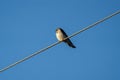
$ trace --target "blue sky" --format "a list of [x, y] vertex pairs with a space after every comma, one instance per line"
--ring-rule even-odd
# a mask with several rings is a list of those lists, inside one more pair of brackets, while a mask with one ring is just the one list
[[[68, 35], [70, 35], [75, 32], [83, 28], [112, 13], [120, 9], [120, 0], [91, 0], [93, 1], [87, 0], [31, 0], [1, 0], [0, 3], [0, 60], [0, 69], [4, 68], [10, 64], [15, 62], [41, 49], [57, 41], [55, 34], [56, 28], [60, 27], [64, 29]], [[15, 66], [15, 67], [11, 68], [0, 74], [1, 80], [58, 80], [120, 80], [119, 73], [120, 75], [120, 35], [119, 37], [120, 31], [120, 14], [119, 14], [93, 28], [86, 31], [72, 38], [71, 39], [74, 44], [77, 48], [75, 49], [71, 48], [64, 43], [62, 43], [24, 62]]]

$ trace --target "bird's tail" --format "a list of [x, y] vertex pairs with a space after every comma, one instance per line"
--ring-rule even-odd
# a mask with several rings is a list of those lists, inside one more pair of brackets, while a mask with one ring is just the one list
[[75, 48], [76, 48], [73, 43], [69, 40], [65, 41], [65, 43], [67, 43], [70, 47]]

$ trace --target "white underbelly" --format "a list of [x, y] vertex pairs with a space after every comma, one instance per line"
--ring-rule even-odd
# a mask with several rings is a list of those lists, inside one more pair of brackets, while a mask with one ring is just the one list
[[56, 33], [56, 36], [59, 41], [63, 41], [64, 39], [64, 35], [61, 33]]

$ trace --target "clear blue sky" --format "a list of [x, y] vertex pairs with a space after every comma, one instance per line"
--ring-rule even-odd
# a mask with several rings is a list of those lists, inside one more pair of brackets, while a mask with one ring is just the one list
[[[60, 27], [64, 29], [68, 35], [70, 35], [75, 32], [83, 28], [112, 13], [120, 9], [120, 1], [118, 0], [62, 0], [58, 0], [60, 1], [54, 0], [1, 0], [0, 3], [0, 60], [0, 69], [4, 68], [4, 67], [21, 59], [41, 49], [57, 41], [55, 34], [56, 27]], [[84, 32], [72, 38], [71, 39], [74, 44], [77, 48], [75, 49], [68, 47], [64, 42], [24, 62], [15, 66], [15, 67], [11, 68], [0, 74], [0, 80], [120, 80], [120, 14], [100, 24], [95, 27]]]

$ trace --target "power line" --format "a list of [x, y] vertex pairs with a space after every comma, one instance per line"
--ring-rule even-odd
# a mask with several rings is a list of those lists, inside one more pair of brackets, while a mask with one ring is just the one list
[[[28, 56], [12, 64], [11, 64], [4, 68], [0, 70], [0, 72], [2, 72], [17, 65], [17, 64], [22, 63], [22, 62], [31, 58], [38, 54], [39, 54], [48, 49], [62, 42], [60, 41], [58, 41], [54, 43], [49, 46], [46, 47]], [[103, 22], [108, 19], [120, 13], [120, 10], [117, 11], [110, 15], [92, 24], [86, 27], [79, 31], [74, 33], [68, 37], [64, 39], [70, 38], [77, 35], [78, 34], [91, 28], [97, 25], [102, 22]]]
[[74, 33], [65, 39], [70, 38], [80, 33], [93, 27], [101, 23], [102, 22], [103, 22], [108, 19], [120, 13], [120, 10], [119, 10], [115, 12], [110, 15], [107, 16], [103, 18], [92, 24], [84, 28], [79, 31]]

